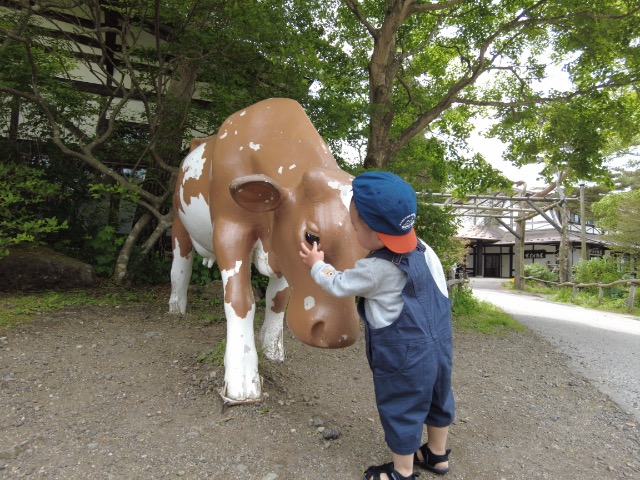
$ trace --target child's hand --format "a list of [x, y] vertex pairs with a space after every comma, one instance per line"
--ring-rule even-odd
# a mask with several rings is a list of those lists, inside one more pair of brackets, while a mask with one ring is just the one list
[[314, 242], [311, 251], [305, 243], [301, 243], [301, 250], [299, 254], [305, 264], [306, 264], [310, 267], [314, 265], [318, 261], [324, 261], [324, 252], [319, 250], [316, 242]]

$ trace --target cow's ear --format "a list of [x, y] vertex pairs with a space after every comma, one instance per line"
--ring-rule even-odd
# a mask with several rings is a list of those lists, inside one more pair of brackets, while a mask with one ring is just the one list
[[237, 204], [247, 210], [254, 212], [261, 212], [272, 211], [278, 208], [287, 193], [271, 178], [265, 175], [259, 174], [255, 174], [236, 178], [230, 182], [229, 188], [231, 195]]

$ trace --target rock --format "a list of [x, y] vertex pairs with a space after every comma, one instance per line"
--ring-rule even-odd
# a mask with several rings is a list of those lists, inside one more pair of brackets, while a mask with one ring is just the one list
[[40, 246], [17, 246], [10, 249], [9, 255], [0, 259], [0, 291], [25, 290], [31, 291], [48, 290], [62, 290], [67, 289], [93, 287], [98, 284], [98, 279], [90, 265], [57, 252], [49, 248]]
[[325, 440], [330, 440], [337, 439], [340, 435], [340, 431], [337, 429], [330, 428], [326, 428], [322, 431], [322, 435]]

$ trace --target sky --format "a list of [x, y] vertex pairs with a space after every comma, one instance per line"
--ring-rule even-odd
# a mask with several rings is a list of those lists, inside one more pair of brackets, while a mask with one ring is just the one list
[[481, 128], [478, 128], [469, 140], [470, 147], [480, 154], [495, 168], [503, 173], [506, 177], [515, 182], [520, 181], [525, 181], [528, 187], [540, 187], [548, 185], [545, 181], [538, 178], [542, 166], [538, 164], [527, 165], [522, 167], [516, 167], [510, 162], [503, 160], [503, 154], [505, 150], [505, 146], [499, 139], [491, 139], [485, 138], [480, 134]]

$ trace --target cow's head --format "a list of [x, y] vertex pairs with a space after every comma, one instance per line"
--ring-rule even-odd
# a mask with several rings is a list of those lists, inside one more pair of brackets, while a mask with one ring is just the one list
[[330, 295], [316, 284], [311, 277], [308, 267], [301, 260], [298, 254], [300, 242], [306, 242], [310, 245], [316, 240], [325, 254], [325, 260], [341, 270], [353, 267], [356, 261], [367, 253], [359, 246], [350, 219], [348, 210], [351, 197], [351, 177], [341, 169], [311, 169], [302, 175], [298, 184], [288, 189], [282, 187], [274, 179], [264, 175], [251, 175], [238, 178], [231, 182], [230, 189], [231, 195], [240, 206], [252, 212], [273, 212], [274, 218], [270, 240], [269, 262], [273, 270], [284, 275], [291, 290], [286, 316], [288, 327], [303, 342], [316, 347], [337, 348], [351, 345], [357, 339], [359, 328], [354, 298], [337, 298]]

